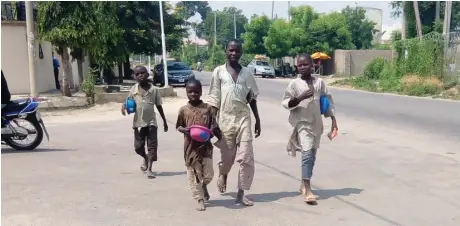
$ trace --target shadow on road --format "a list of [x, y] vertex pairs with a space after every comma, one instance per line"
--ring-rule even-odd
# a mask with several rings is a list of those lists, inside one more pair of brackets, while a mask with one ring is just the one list
[[182, 172], [160, 172], [156, 175], [162, 177], [175, 176], [184, 175], [187, 173], [184, 171], [180, 171]]
[[318, 200], [322, 200], [331, 198], [339, 196], [347, 196], [355, 194], [360, 194], [363, 190], [364, 189], [352, 188], [343, 188], [341, 189], [323, 189], [313, 190], [313, 193], [318, 196]]
[[2, 154], [7, 154], [24, 153], [28, 153], [45, 152], [52, 152], [69, 151], [76, 151], [76, 149], [63, 149], [45, 148], [39, 148], [32, 150], [16, 150], [12, 148], [3, 148], [2, 146], [1, 153]]

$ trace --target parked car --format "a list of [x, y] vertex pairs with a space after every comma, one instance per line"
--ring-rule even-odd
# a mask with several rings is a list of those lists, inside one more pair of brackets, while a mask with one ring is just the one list
[[[191, 69], [186, 63], [178, 61], [168, 61], [167, 63], [168, 75], [168, 82], [170, 86], [184, 86], [189, 79], [194, 77], [195, 76], [192, 71]], [[155, 85], [159, 83], [162, 88], [165, 85], [163, 69], [163, 64], [159, 64], [154, 67], [154, 76], [153, 81]]]
[[263, 77], [261, 78], [269, 77], [274, 78], [276, 77], [275, 72], [275, 70], [267, 61], [263, 60], [258, 60], [254, 59], [248, 64], [247, 68], [255, 74], [253, 75], [259, 75]]

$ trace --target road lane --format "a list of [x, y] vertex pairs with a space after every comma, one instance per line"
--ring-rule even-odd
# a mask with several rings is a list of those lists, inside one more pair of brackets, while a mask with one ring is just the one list
[[[408, 130], [408, 132], [421, 132], [434, 134], [448, 140], [460, 143], [460, 102], [456, 101], [451, 101], [435, 100], [394, 95], [389, 95], [374, 93], [331, 88], [336, 105], [336, 109], [347, 116], [354, 118], [363, 118], [377, 122], [383, 125], [397, 127]], [[281, 97], [288, 81], [279, 81], [285, 79], [258, 79], [257, 80], [259, 87], [261, 100], [276, 101], [280, 102]], [[203, 85], [209, 85], [211, 74], [210, 72], [204, 72], [200, 73], [196, 72], [196, 77], [203, 81]]]

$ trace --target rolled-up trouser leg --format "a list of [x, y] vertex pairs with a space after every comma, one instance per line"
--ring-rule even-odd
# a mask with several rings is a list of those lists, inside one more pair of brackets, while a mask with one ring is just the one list
[[302, 151], [301, 165], [301, 169], [302, 179], [306, 180], [310, 180], [312, 178], [314, 166], [315, 165], [317, 149], [311, 149], [307, 151]]
[[141, 129], [137, 128], [134, 128], [134, 148], [136, 153], [141, 156], [145, 159], [147, 159], [147, 156], [145, 152], [145, 136], [142, 130], [142, 127]]
[[254, 156], [252, 141], [241, 141], [237, 149], [236, 160], [239, 164], [238, 185], [238, 189], [245, 190], [249, 190], [251, 187], [254, 176], [255, 171]]
[[203, 183], [207, 185], [208, 184], [211, 182], [214, 176], [213, 161], [211, 158], [203, 158]]
[[187, 169], [187, 174], [189, 185], [189, 187], [192, 193], [192, 197], [196, 200], [204, 199], [203, 196], [203, 192], [202, 188], [201, 183], [203, 179], [201, 175], [200, 176], [200, 171], [196, 169], [202, 165], [197, 163], [192, 166], [188, 166]]
[[196, 200], [204, 199], [203, 184], [208, 184], [212, 181], [214, 173], [213, 168], [213, 163], [211, 158], [203, 158], [203, 163], [199, 163], [199, 162], [196, 163], [191, 166], [187, 167], [187, 175], [189, 183], [189, 187], [192, 193], [192, 197]]
[[147, 154], [149, 161], [154, 162], [156, 162], [158, 158], [157, 151], [158, 147], [157, 128], [156, 126], [149, 126], [148, 128], [146, 136], [148, 153]]

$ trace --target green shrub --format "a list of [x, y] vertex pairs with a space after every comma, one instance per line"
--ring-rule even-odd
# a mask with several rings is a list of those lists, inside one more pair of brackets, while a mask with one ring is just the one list
[[381, 57], [378, 57], [367, 63], [364, 69], [363, 76], [367, 78], [368, 79], [379, 79], [380, 77], [380, 75], [383, 70], [385, 63], [385, 59]]
[[85, 78], [82, 85], [82, 91], [86, 94], [86, 98], [87, 104], [92, 105], [95, 103], [95, 88], [94, 88], [96, 81], [97, 74], [97, 70], [90, 68], [89, 71], [88, 75]]
[[359, 76], [361, 77], [354, 78], [350, 80], [351, 85], [354, 87], [359, 88], [370, 91], [375, 92], [379, 91], [378, 90], [378, 86], [377, 83], [373, 80], [371, 80], [363, 76]]
[[400, 90], [400, 78], [397, 72], [394, 62], [389, 62], [385, 64], [383, 69], [380, 75], [380, 81], [379, 86], [382, 91], [395, 92]]
[[415, 96], [429, 96], [438, 95], [441, 91], [441, 89], [437, 86], [433, 84], [423, 83], [417, 83], [419, 84], [414, 84], [404, 87], [404, 88], [403, 92], [408, 95]]

